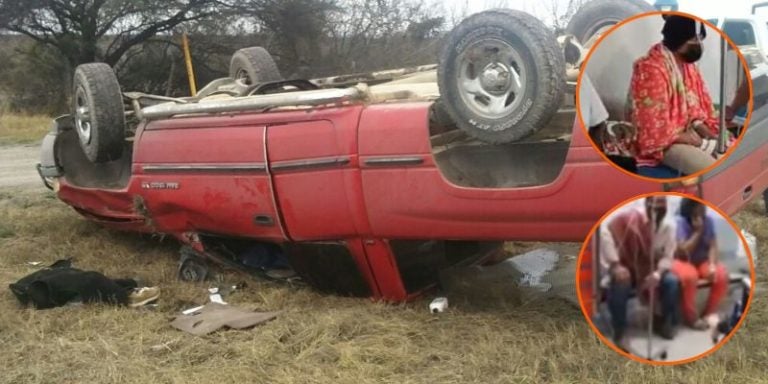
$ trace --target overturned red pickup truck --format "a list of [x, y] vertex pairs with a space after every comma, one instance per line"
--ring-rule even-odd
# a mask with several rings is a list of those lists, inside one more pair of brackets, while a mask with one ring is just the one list
[[640, 193], [669, 189], [699, 194], [732, 214], [767, 187], [768, 131], [765, 108], [755, 112], [743, 144], [713, 173], [685, 185], [659, 184], [632, 178], [609, 165], [594, 151], [577, 120], [574, 107], [564, 104], [569, 85], [563, 51], [550, 31], [537, 19], [518, 11], [494, 10], [471, 16], [451, 32], [439, 65], [313, 80], [284, 80], [266, 51], [260, 48], [241, 49], [233, 56], [230, 77], [214, 81], [191, 98], [171, 98], [121, 91], [112, 70], [103, 64], [85, 64], [76, 70], [73, 114], [60, 117], [44, 141], [39, 172], [58, 197], [88, 219], [116, 229], [172, 235], [202, 260], [238, 265], [237, 255], [252, 244], [272, 244], [282, 250], [298, 276], [319, 289], [396, 301], [411, 298], [435, 285], [438, 270], [448, 266], [479, 261], [496, 253], [504, 240], [582, 241], [595, 221], [618, 202]]

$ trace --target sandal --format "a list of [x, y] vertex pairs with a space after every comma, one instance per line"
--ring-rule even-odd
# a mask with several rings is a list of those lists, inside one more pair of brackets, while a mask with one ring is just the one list
[[690, 325], [691, 328], [695, 330], [706, 330], [709, 328], [709, 324], [705, 321], [703, 319], [699, 318], [694, 323]]

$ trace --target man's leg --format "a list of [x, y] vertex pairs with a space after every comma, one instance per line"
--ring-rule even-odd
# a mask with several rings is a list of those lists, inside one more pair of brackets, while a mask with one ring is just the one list
[[699, 318], [696, 307], [696, 300], [697, 284], [699, 276], [697, 269], [692, 264], [679, 260], [674, 260], [671, 270], [674, 275], [678, 278], [681, 291], [681, 307], [683, 318], [688, 325], [694, 325]]
[[131, 290], [137, 288], [138, 288], [138, 284], [136, 280], [131, 278], [125, 278], [121, 279], [113, 279], [113, 282], [118, 285], [125, 288], [127, 290]]
[[88, 303], [103, 302], [111, 304], [128, 305], [128, 290], [125, 286], [121, 286], [111, 279], [95, 271], [91, 271], [83, 273], [79, 291], [82, 298], [83, 302]]
[[[715, 274], [706, 306], [702, 317], [717, 312], [720, 303], [727, 292], [728, 286], [728, 273], [725, 267], [720, 263], [716, 264]], [[698, 271], [701, 276], [708, 274], [710, 263], [706, 262], [699, 266]]]
[[625, 333], [627, 325], [627, 303], [629, 298], [631, 287], [629, 284], [615, 283], [612, 282], [607, 295], [608, 306], [611, 316], [612, 325], [614, 330], [614, 343], [620, 343]]
[[717, 161], [714, 158], [698, 148], [690, 145], [678, 144], [674, 144], [665, 151], [662, 163], [687, 175], [698, 172], [712, 165]]
[[614, 332], [613, 339], [617, 346], [621, 347], [620, 345], [625, 333], [627, 326], [627, 306], [631, 289], [631, 283], [629, 277], [629, 272], [624, 266], [618, 266], [612, 271], [611, 282], [607, 294], [607, 302], [609, 311], [611, 315], [611, 320]]
[[662, 313], [663, 321], [661, 332], [662, 336], [669, 339], [674, 338], [674, 330], [679, 324], [680, 281], [676, 275], [667, 270], [662, 276], [659, 286], [659, 290]]

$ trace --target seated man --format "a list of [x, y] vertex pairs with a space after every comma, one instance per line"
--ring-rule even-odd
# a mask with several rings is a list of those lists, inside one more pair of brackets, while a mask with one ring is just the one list
[[731, 103], [726, 106], [726, 121], [731, 123], [738, 114], [742, 115], [746, 115], [746, 109], [749, 105], [750, 101], [749, 88], [749, 83], [746, 81], [742, 81], [737, 90]]
[[631, 172], [636, 172], [635, 162], [632, 157], [635, 137], [635, 129], [626, 123], [607, 122], [609, 115], [600, 97], [594, 87], [588, 75], [583, 73], [579, 90], [580, 111], [590, 137], [597, 147], [615, 164], [622, 168]]
[[662, 31], [663, 41], [654, 45], [646, 56], [635, 62], [630, 86], [628, 111], [630, 118], [638, 133], [636, 160], [638, 167], [654, 167], [664, 164], [687, 175], [700, 171], [714, 164], [716, 160], [716, 140], [719, 130], [718, 119], [702, 76], [695, 64], [703, 54], [701, 41], [706, 37], [706, 29], [696, 20], [682, 16], [673, 15], [667, 17]]
[[[732, 121], [738, 114], [746, 115], [746, 110], [750, 103], [749, 86], [748, 81], [743, 81], [740, 85], [731, 103], [726, 108], [726, 121]], [[763, 198], [766, 217], [768, 215], [768, 189], [763, 191]], [[757, 108], [757, 106], [753, 106], [753, 108]]]
[[602, 269], [608, 271], [600, 285], [607, 290], [607, 301], [614, 330], [614, 341], [618, 347], [623, 348], [623, 339], [627, 326], [627, 305], [632, 287], [636, 288], [642, 301], [649, 303], [657, 289], [661, 304], [662, 325], [659, 331], [662, 337], [669, 339], [673, 338], [678, 321], [677, 317], [679, 300], [679, 282], [675, 275], [668, 271], [677, 248], [674, 236], [674, 228], [664, 221], [667, 210], [667, 199], [662, 196], [653, 196], [645, 199], [645, 209], [639, 209], [622, 212], [600, 227], [600, 261]]
[[[672, 265], [672, 272], [679, 277], [682, 293], [682, 311], [685, 322], [692, 328], [702, 330], [717, 322], [717, 312], [719, 304], [727, 292], [728, 282], [728, 274], [726, 268], [719, 262], [714, 220], [706, 214], [706, 206], [694, 200], [684, 199], [681, 204], [677, 225], [677, 237], [678, 245], [675, 259]], [[696, 295], [699, 278], [712, 281], [712, 286], [705, 309], [700, 317], [696, 308]], [[703, 320], [708, 316], [713, 316], [707, 321]]]

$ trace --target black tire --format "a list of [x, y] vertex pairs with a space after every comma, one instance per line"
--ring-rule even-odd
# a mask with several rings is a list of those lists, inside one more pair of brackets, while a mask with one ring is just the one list
[[604, 27], [617, 24], [627, 18], [639, 14], [656, 10], [651, 5], [642, 0], [592, 0], [583, 5], [574, 15], [569, 22], [566, 28], [566, 33], [575, 36], [580, 43], [584, 44], [599, 30]]
[[[554, 35], [541, 21], [524, 12], [505, 9], [497, 9], [478, 13], [467, 18], [451, 31], [441, 55], [438, 70], [438, 83], [442, 101], [446, 110], [458, 127], [471, 136], [489, 143], [505, 143], [518, 140], [534, 132], [547, 124], [561, 105], [566, 85], [565, 65], [562, 51]], [[492, 103], [486, 85], [477, 86], [483, 90], [474, 93], [461, 84], [460, 76], [464, 75], [481, 84], [486, 77], [489, 66], [496, 66], [496, 82], [515, 78], [514, 73], [520, 74], [519, 88], [515, 89], [510, 83], [495, 89], [499, 84], [492, 85], [490, 92], [502, 90], [500, 98], [503, 104], [497, 106], [497, 111], [482, 112], [484, 100], [489, 108]], [[473, 62], [479, 49], [485, 55], [495, 56], [485, 67], [483, 80], [475, 67], [480, 68], [483, 61]], [[500, 59], [503, 50], [516, 58], [512, 60]], [[465, 54], [474, 58], [467, 60], [462, 60]], [[504, 71], [508, 71], [505, 76], [499, 77]]]
[[267, 50], [261, 47], [250, 47], [238, 50], [233, 55], [230, 63], [229, 76], [234, 79], [243, 79], [247, 85], [284, 80], [274, 60]]
[[116, 75], [110, 66], [104, 63], [90, 63], [80, 65], [76, 68], [73, 83], [74, 96], [73, 101], [73, 114], [75, 118], [75, 127], [85, 154], [91, 162], [98, 163], [116, 160], [122, 156], [124, 146], [125, 130], [125, 118], [122, 94]]
[[208, 279], [209, 275], [209, 268], [205, 262], [196, 258], [187, 258], [181, 262], [178, 272], [178, 276], [179, 280], [187, 282], [202, 282]]

